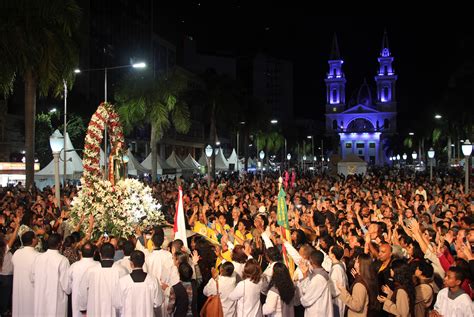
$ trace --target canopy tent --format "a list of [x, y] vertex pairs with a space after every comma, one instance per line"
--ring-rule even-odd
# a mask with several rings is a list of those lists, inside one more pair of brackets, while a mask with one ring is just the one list
[[202, 166], [207, 166], [207, 158], [204, 150], [203, 149], [201, 156], [198, 161], [198, 163]]
[[193, 170], [200, 171], [201, 166], [189, 153], [188, 155], [183, 161], [186, 165], [191, 167]]
[[[73, 180], [79, 180], [82, 174], [83, 170], [82, 161], [81, 157], [77, 154], [68, 134], [66, 132], [66, 179]], [[54, 159], [42, 169], [35, 174], [35, 180], [37, 187], [42, 188], [54, 185], [55, 167]], [[61, 180], [64, 174], [64, 153], [62, 150], [60, 154], [59, 167], [59, 173]]]
[[253, 168], [251, 167], [255, 168], [256, 166], [256, 162], [250, 157], [249, 156], [247, 163], [248, 168]]
[[172, 168], [176, 168], [178, 171], [183, 170], [189, 170], [193, 168], [189, 166], [188, 166], [181, 161], [174, 151], [172, 151], [172, 152], [168, 158], [166, 159], [166, 163], [172, 167]]
[[229, 164], [224, 156], [222, 149], [219, 148], [216, 155], [215, 160], [215, 169], [219, 171], [228, 170], [229, 168]]
[[[176, 169], [172, 167], [160, 158], [160, 157], [157, 153], [157, 173], [158, 175], [167, 174], [172, 174], [176, 173]], [[144, 168], [150, 170], [151, 172], [152, 166], [152, 158], [151, 151], [150, 153], [141, 164]]]
[[[239, 167], [241, 170], [241, 165], [238, 159], [238, 157], [236, 153], [235, 149], [233, 149], [231, 154], [227, 159], [229, 165], [229, 169], [232, 163], [233, 165], [233, 170], [235, 170], [236, 171]], [[238, 163], [240, 164], [237, 164]]]
[[338, 174], [343, 174], [346, 176], [356, 174], [365, 174], [367, 171], [367, 162], [366, 162], [357, 156], [353, 154], [349, 154], [346, 158], [342, 160], [337, 163], [337, 170]]
[[137, 176], [138, 176], [142, 175], [146, 173], [150, 173], [151, 171], [142, 166], [132, 153], [130, 149], [128, 149], [127, 153], [128, 159], [129, 157], [128, 166], [128, 175]]

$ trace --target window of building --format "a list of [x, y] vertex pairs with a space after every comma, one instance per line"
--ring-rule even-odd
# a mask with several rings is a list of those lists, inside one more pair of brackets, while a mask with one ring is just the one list
[[357, 143], [356, 146], [359, 150], [360, 149], [362, 148], [362, 150], [365, 146], [365, 144], [363, 143]]
[[338, 102], [337, 97], [337, 89], [333, 89], [332, 92], [332, 103], [336, 103]]
[[375, 148], [375, 143], [374, 142], [370, 142], [369, 144], [369, 148]]
[[332, 124], [333, 130], [337, 130], [337, 120], [333, 120]]
[[384, 65], [384, 75], [387, 75], [387, 67], [388, 66]]
[[383, 94], [382, 101], [389, 101], [389, 88], [388, 86], [384, 86], [383, 90]]
[[333, 112], [337, 112], [337, 108], [335, 107], [333, 107]]
[[347, 143], [346, 142], [345, 147], [350, 149], [351, 147], [352, 149], [352, 143]]
[[371, 164], [375, 164], [375, 156], [371, 156], [370, 155], [369, 160]]

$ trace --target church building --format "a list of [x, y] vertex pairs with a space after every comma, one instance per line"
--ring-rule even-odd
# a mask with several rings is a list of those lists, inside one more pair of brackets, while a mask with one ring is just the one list
[[340, 53], [336, 36], [334, 36], [329, 62], [329, 71], [325, 79], [327, 91], [326, 98], [326, 135], [334, 138], [334, 144], [338, 144], [338, 153], [342, 160], [350, 154], [354, 154], [370, 164], [377, 165], [382, 165], [389, 162], [388, 157], [385, 152], [384, 147], [387, 137], [396, 133], [396, 118], [397, 114], [396, 85], [397, 76], [392, 65], [394, 59], [389, 49], [387, 33], [383, 35], [382, 47], [378, 59], [379, 67], [375, 78], [376, 92], [374, 96], [365, 79], [357, 94], [347, 102], [345, 90], [346, 80], [343, 70], [343, 60]]

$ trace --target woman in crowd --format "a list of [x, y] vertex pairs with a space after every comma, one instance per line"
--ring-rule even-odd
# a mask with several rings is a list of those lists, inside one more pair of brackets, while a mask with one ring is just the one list
[[283, 263], [276, 262], [273, 266], [273, 274], [268, 287], [268, 291], [265, 303], [262, 308], [263, 314], [267, 316], [276, 317], [294, 317], [294, 306], [300, 303], [298, 301], [299, 296], [296, 292], [296, 288], [292, 281], [288, 268]]
[[239, 282], [234, 290], [230, 293], [228, 298], [234, 301], [237, 301], [236, 313], [237, 317], [258, 317], [262, 316], [262, 306], [260, 300], [260, 294], [263, 289], [262, 272], [260, 266], [256, 260], [250, 259], [245, 264], [242, 277], [243, 280]]
[[355, 280], [351, 287], [350, 293], [346, 288], [341, 285], [337, 285], [341, 293], [340, 298], [346, 305], [348, 308], [348, 317], [377, 316], [379, 309], [379, 305], [377, 299], [377, 291], [378, 287], [377, 280], [377, 276], [370, 256], [366, 254], [360, 254], [357, 258], [354, 264], [354, 268], [352, 270]]
[[413, 281], [413, 273], [409, 266], [405, 260], [394, 260], [391, 265], [390, 273], [394, 282], [395, 290], [390, 289], [389, 286], [385, 285], [381, 288], [387, 296], [380, 295], [376, 298], [383, 304], [383, 310], [396, 316], [407, 317], [414, 316], [414, 310], [416, 298], [416, 293]]

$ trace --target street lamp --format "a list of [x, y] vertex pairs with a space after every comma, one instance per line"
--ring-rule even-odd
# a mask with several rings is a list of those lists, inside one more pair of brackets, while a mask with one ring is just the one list
[[401, 158], [399, 154], [397, 154], [396, 159], [398, 161], [400, 161]]
[[467, 194], [469, 193], [469, 160], [472, 150], [472, 145], [468, 139], [466, 139], [462, 146], [462, 151], [465, 157], [465, 189], [464, 193]]
[[265, 156], [265, 154], [263, 150], [262, 149], [259, 153], [259, 155], [261, 162], [261, 177], [263, 181], [263, 160]]
[[213, 153], [213, 150], [211, 146], [209, 145], [207, 145], [205, 149], [205, 154], [207, 159], [208, 171], [208, 187], [210, 187], [211, 177], [210, 172], [211, 166], [210, 168], [211, 161], [210, 159]]
[[430, 148], [428, 151], [428, 157], [430, 160], [430, 183], [432, 180], [432, 173], [433, 163], [433, 159], [435, 156], [435, 152], [433, 148]]
[[291, 155], [289, 152], [287, 155], [287, 160], [290, 161], [291, 159]]
[[438, 119], [442, 119], [442, 115], [438, 114], [437, 113], [434, 117], [434, 118], [440, 120]]
[[63, 140], [64, 138], [59, 131], [60, 130], [55, 130], [53, 134], [50, 137], [50, 145], [53, 155], [55, 167], [55, 197], [57, 201], [57, 207], [60, 208], [60, 196], [59, 173], [59, 156], [63, 146]]
[[272, 124], [277, 124], [278, 122], [278, 120], [274, 119], [273, 119], [269, 122]]
[[417, 151], [413, 151], [412, 155], [412, 159], [415, 161], [417, 159], [418, 155], [416, 152]]
[[405, 152], [402, 157], [405, 162], [407, 159], [407, 155]]

